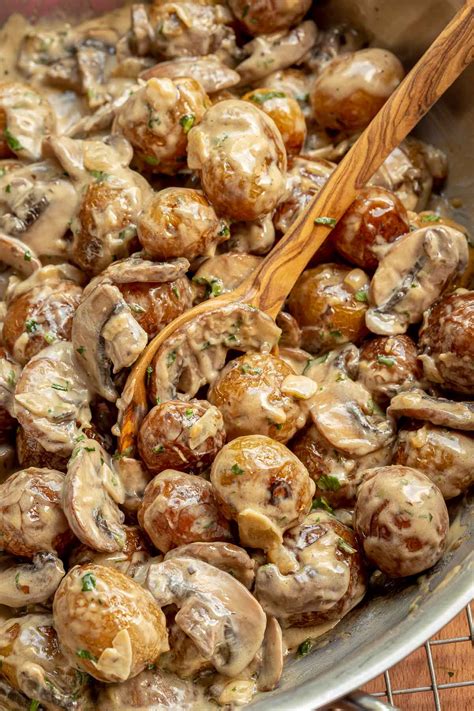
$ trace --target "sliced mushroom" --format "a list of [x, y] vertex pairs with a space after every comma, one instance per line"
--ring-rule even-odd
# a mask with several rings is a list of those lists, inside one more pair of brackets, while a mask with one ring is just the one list
[[474, 402], [455, 401], [437, 397], [430, 396], [422, 390], [415, 389], [410, 391], [403, 392], [393, 397], [387, 412], [394, 417], [404, 416], [427, 421], [435, 425], [439, 425], [461, 430], [474, 431]]
[[165, 560], [178, 557], [195, 558], [203, 561], [231, 575], [247, 588], [251, 589], [255, 575], [254, 571], [255, 567], [255, 562], [244, 549], [231, 543], [221, 542], [215, 542], [211, 543], [203, 542], [195, 542], [189, 544], [183, 545], [169, 551], [165, 556]]
[[[127, 140], [122, 135], [113, 135], [100, 140], [79, 140], [64, 136], [53, 136], [45, 140], [45, 149], [57, 159], [65, 171], [76, 181], [91, 181], [94, 177], [92, 172], [99, 171], [103, 176], [111, 174], [116, 178], [141, 179], [139, 175], [127, 169], [133, 157], [133, 149]], [[146, 182], [142, 178], [139, 185], [143, 186]]]
[[142, 462], [133, 458], [119, 455], [117, 459], [114, 461], [114, 465], [122, 481], [124, 489], [124, 497], [123, 508], [129, 512], [137, 512], [142, 503], [145, 489], [152, 477]]
[[136, 54], [143, 56], [150, 53], [153, 39], [153, 29], [148, 19], [147, 7], [141, 3], [136, 3], [132, 5], [131, 12], [131, 43]]
[[174, 281], [180, 277], [184, 276], [189, 269], [189, 263], [187, 259], [181, 258], [164, 262], [154, 262], [149, 260], [143, 259], [141, 254], [135, 254], [130, 257], [113, 263], [106, 268], [101, 274], [99, 278], [101, 282], [105, 281], [117, 284], [125, 283], [144, 282], [162, 283]]
[[240, 74], [242, 84], [252, 83], [275, 72], [298, 62], [315, 44], [318, 34], [318, 30], [314, 22], [308, 20], [294, 28], [287, 33], [283, 32], [256, 37], [243, 48], [251, 55], [237, 66], [236, 71]]
[[240, 80], [239, 74], [221, 61], [218, 56], [212, 54], [205, 56], [198, 56], [182, 57], [169, 61], [161, 62], [146, 70], [140, 75], [140, 79], [147, 80], [153, 77], [164, 77], [173, 79], [180, 77], [191, 77], [199, 81], [203, 87], [207, 94], [211, 94], [237, 85]]
[[29, 276], [23, 279], [13, 276], [10, 277], [8, 286], [5, 297], [9, 306], [16, 299], [34, 289], [48, 285], [54, 288], [59, 282], [68, 281], [81, 286], [85, 283], [85, 276], [79, 269], [68, 263], [60, 264], [48, 264], [35, 271]]
[[0, 233], [0, 261], [7, 265], [23, 276], [27, 277], [37, 270], [41, 268], [41, 263], [37, 256], [30, 250], [24, 242], [16, 238]]
[[259, 265], [263, 258], [245, 253], [232, 251], [227, 253], [217, 255], [204, 261], [194, 275], [193, 282], [196, 288], [196, 301], [200, 301], [234, 291]]
[[125, 495], [123, 485], [113, 466], [112, 459], [97, 441], [88, 439], [83, 435], [70, 458], [62, 492], [62, 500], [64, 512], [72, 530], [82, 543], [99, 552], [113, 552], [122, 550], [126, 543], [126, 530], [123, 525], [124, 515], [118, 506], [124, 502]]
[[75, 349], [80, 355], [83, 366], [87, 371], [90, 383], [95, 393], [112, 402], [117, 399], [117, 392], [111, 376], [111, 368], [116, 372], [133, 364], [147, 344], [147, 335], [135, 319], [130, 308], [123, 298], [119, 289], [111, 284], [100, 282], [89, 286], [73, 318], [72, 341]]
[[277, 619], [269, 615], [267, 618], [267, 623], [262, 647], [257, 656], [260, 660], [257, 671], [257, 685], [258, 691], [270, 691], [277, 687], [281, 677], [284, 659], [282, 631]]
[[382, 335], [397, 335], [405, 332], [409, 325], [420, 321], [425, 310], [430, 307], [450, 281], [465, 270], [468, 262], [468, 246], [465, 236], [453, 227], [441, 226], [421, 228], [398, 239], [381, 260], [372, 280], [370, 288], [370, 307], [366, 314], [366, 324], [372, 332]]
[[42, 447], [48, 451], [68, 455], [73, 450], [81, 425], [90, 426], [90, 395], [85, 375], [77, 361], [72, 344], [68, 342], [57, 342], [41, 351], [29, 361], [23, 370], [16, 385], [14, 409], [15, 415], [20, 423], [28, 433], [37, 438]]
[[229, 242], [229, 250], [238, 253], [242, 253], [248, 255], [263, 255], [270, 251], [275, 241], [275, 230], [271, 214], [257, 220], [246, 222], [237, 222], [232, 225], [231, 236]]
[[55, 592], [65, 572], [63, 565], [60, 559], [51, 552], [44, 552], [34, 556], [31, 563], [21, 563], [10, 557], [0, 560], [0, 604], [15, 608], [23, 607], [29, 605], [46, 602]]
[[263, 642], [266, 623], [266, 617], [260, 605], [244, 586], [228, 574], [204, 562], [189, 558], [175, 558], [150, 566], [146, 584], [160, 606], [171, 604], [176, 604], [180, 609], [176, 616], [175, 621], [179, 628], [192, 639], [201, 654], [213, 664], [217, 671], [227, 676], [234, 676], [240, 673], [252, 660]]
[[107, 92], [105, 81], [105, 73], [107, 57], [107, 49], [104, 44], [90, 43], [85, 43], [78, 48], [76, 57], [82, 92], [86, 95], [89, 108], [93, 110], [102, 105], [110, 98]]

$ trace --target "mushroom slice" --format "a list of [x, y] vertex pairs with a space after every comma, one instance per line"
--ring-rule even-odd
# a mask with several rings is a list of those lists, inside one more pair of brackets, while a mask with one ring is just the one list
[[468, 262], [468, 247], [466, 237], [459, 231], [450, 226], [425, 227], [403, 236], [396, 241], [379, 263], [370, 285], [370, 301], [371, 305], [366, 314], [366, 326], [374, 333], [382, 335], [395, 335], [405, 333], [409, 325], [420, 321], [425, 310], [430, 307], [451, 280], [464, 271]]
[[55, 592], [66, 572], [60, 559], [51, 552], [43, 552], [34, 556], [32, 562], [19, 563], [11, 557], [5, 557], [0, 563], [0, 604], [15, 608], [22, 607], [28, 605], [46, 602]]
[[332, 382], [324, 383], [310, 401], [310, 412], [314, 423], [320, 432], [330, 443], [334, 447], [355, 456], [362, 456], [380, 449], [388, 445], [395, 438], [395, 427], [392, 419], [386, 417], [371, 398], [370, 392], [361, 384], [348, 379], [343, 379]]
[[298, 62], [315, 44], [318, 34], [318, 30], [314, 22], [308, 20], [298, 25], [287, 33], [281, 32], [257, 37], [243, 47], [251, 55], [235, 68], [241, 78], [241, 84], [251, 83]]
[[238, 73], [223, 63], [218, 56], [212, 54], [205, 56], [198, 56], [180, 57], [169, 61], [161, 62], [146, 70], [140, 75], [140, 79], [147, 80], [153, 77], [163, 77], [172, 79], [180, 77], [191, 77], [199, 81], [206, 93], [211, 94], [237, 85], [240, 81], [240, 77]]
[[91, 412], [89, 407], [90, 397], [85, 375], [77, 362], [72, 344], [68, 342], [57, 342], [41, 351], [29, 361], [22, 371], [16, 386], [14, 408], [14, 415], [27, 432], [36, 438], [43, 448], [50, 452], [55, 452], [66, 456], [70, 454], [74, 447], [76, 438], [80, 433], [80, 425], [90, 425]]
[[117, 399], [117, 393], [111, 375], [111, 368], [113, 364], [114, 373], [133, 364], [147, 344], [147, 335], [135, 319], [130, 308], [123, 298], [119, 289], [112, 284], [97, 282], [87, 289], [74, 315], [72, 329], [72, 341], [75, 349], [80, 355], [83, 366], [87, 371], [89, 379], [95, 393], [113, 402]]
[[202, 655], [211, 662], [217, 671], [226, 676], [234, 676], [240, 673], [252, 660], [263, 642], [266, 623], [266, 617], [260, 605], [245, 587], [230, 575], [204, 562], [191, 558], [178, 557], [150, 566], [146, 584], [160, 606], [174, 604], [180, 608], [175, 618], [176, 624], [194, 643]]
[[387, 412], [395, 417], [404, 416], [428, 421], [432, 424], [468, 431], [474, 431], [474, 402], [455, 401], [443, 398], [430, 396], [422, 390], [416, 389], [400, 393], [393, 398]]
[[0, 708], [4, 711], [26, 711], [27, 709], [31, 709], [31, 700], [21, 693], [10, 686], [4, 681], [0, 679]]
[[183, 258], [158, 263], [149, 260], [143, 259], [141, 254], [135, 254], [130, 257], [113, 263], [106, 268], [98, 278], [103, 282], [106, 280], [116, 284], [123, 283], [147, 282], [160, 283], [171, 282], [185, 275], [189, 269], [190, 265], [187, 259]]
[[283, 663], [284, 659], [282, 631], [277, 619], [269, 615], [267, 622], [262, 648], [256, 657], [260, 657], [257, 673], [257, 687], [258, 691], [270, 691], [276, 688], [280, 680], [283, 669]]
[[107, 93], [105, 82], [105, 71], [107, 56], [106, 46], [101, 43], [85, 43], [77, 49], [77, 63], [82, 86], [82, 91], [87, 97], [89, 108], [93, 110], [105, 103], [110, 97]]
[[0, 233], [0, 261], [7, 265], [26, 278], [36, 271], [41, 268], [41, 263], [37, 256], [30, 250], [24, 242], [16, 238]]
[[94, 550], [101, 552], [114, 552], [122, 550], [126, 543], [126, 530], [123, 525], [124, 515], [117, 504], [123, 504], [125, 497], [123, 485], [114, 467], [110, 456], [97, 441], [88, 439], [83, 434], [83, 439], [78, 443], [69, 461], [62, 494], [63, 509], [70, 527], [80, 541]]
[[127, 456], [117, 455], [118, 459], [114, 459], [114, 464], [124, 486], [124, 497], [123, 508], [128, 512], [137, 512], [142, 503], [146, 487], [151, 480], [152, 476], [141, 461]]
[[199, 559], [231, 575], [241, 583], [248, 589], [252, 587], [255, 576], [255, 562], [244, 549], [231, 543], [221, 542], [193, 542], [170, 550], [165, 556], [165, 560], [178, 557], [185, 557]]

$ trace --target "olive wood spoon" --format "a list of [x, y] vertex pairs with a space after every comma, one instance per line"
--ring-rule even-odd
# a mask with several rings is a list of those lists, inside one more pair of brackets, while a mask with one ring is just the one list
[[474, 58], [474, 0], [468, 0], [440, 34], [387, 101], [317, 194], [255, 271], [233, 292], [201, 303], [180, 316], [163, 329], [147, 346], [131, 371], [126, 385], [127, 401], [122, 418], [119, 448], [121, 453], [133, 452], [140, 422], [147, 410], [146, 375], [151, 362], [158, 350], [170, 336], [187, 323], [206, 312], [214, 312], [227, 304], [237, 302], [253, 306], [275, 318], [295, 283], [313, 255], [330, 233], [333, 226], [354, 200], [357, 194], [387, 157], [416, 125]]

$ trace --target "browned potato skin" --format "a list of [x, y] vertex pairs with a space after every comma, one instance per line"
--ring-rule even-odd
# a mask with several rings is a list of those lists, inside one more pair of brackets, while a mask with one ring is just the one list
[[254, 0], [250, 2], [243, 0], [229, 0], [229, 6], [236, 17], [251, 35], [268, 34], [289, 28], [300, 21], [309, 9], [311, 5], [311, 0]]
[[70, 569], [76, 565], [89, 564], [96, 564], [113, 568], [126, 575], [134, 579], [137, 573], [144, 569], [146, 565], [146, 561], [154, 555], [153, 547], [146, 533], [137, 525], [131, 526], [124, 526], [125, 540], [124, 548], [118, 552], [109, 554], [105, 553], [100, 553], [89, 547], [83, 544], [74, 547], [69, 557], [68, 566]]
[[[310, 98], [315, 119], [323, 128], [354, 132], [364, 129], [370, 122], [403, 78], [404, 72], [400, 61], [390, 52], [373, 48], [350, 53], [346, 53], [332, 60], [321, 72], [314, 83]], [[374, 85], [374, 77], [377, 73], [379, 84], [385, 84], [378, 93]], [[348, 83], [350, 88], [346, 91], [344, 85]]]
[[349, 342], [358, 343], [367, 332], [365, 324], [365, 315], [368, 305], [365, 301], [357, 300], [356, 296], [368, 288], [369, 281], [367, 275], [359, 270], [352, 270], [348, 267], [330, 263], [304, 271], [296, 283], [288, 299], [288, 311], [295, 317], [302, 331], [302, 348], [315, 353], [327, 351], [338, 345]]
[[153, 259], [165, 260], [183, 256], [191, 261], [197, 257], [209, 254], [215, 250], [216, 246], [227, 239], [230, 233], [226, 221], [218, 218], [213, 207], [204, 194], [195, 189], [174, 187], [165, 189], [154, 194], [144, 207], [138, 222], [138, 237], [147, 254]]
[[16, 437], [16, 448], [18, 461], [22, 468], [35, 467], [50, 469], [54, 469], [65, 473], [67, 470], [67, 465], [69, 458], [53, 452], [49, 452], [43, 448], [37, 439], [21, 426], [18, 426]]
[[[249, 353], [230, 361], [221, 372], [209, 390], [207, 399], [221, 411], [224, 418], [226, 432], [229, 440], [245, 435], [256, 434], [265, 435], [283, 443], [289, 440], [302, 425], [300, 408], [294, 399], [281, 393], [281, 385], [286, 377], [294, 374], [292, 368], [281, 359], [269, 354]], [[271, 420], [271, 413], [265, 411], [264, 406], [267, 401], [273, 407], [283, 409], [287, 419], [282, 424]]]
[[[2, 546], [4, 550], [18, 556], [33, 557], [37, 552], [50, 551], [60, 555], [74, 538], [61, 507], [61, 497], [64, 475], [58, 471], [33, 467], [15, 472], [0, 485], [0, 527]], [[8, 503], [8, 498], [16, 494], [16, 503]], [[19, 529], [18, 518], [21, 524]]]
[[53, 288], [46, 286], [36, 287], [14, 299], [8, 307], [3, 329], [3, 338], [6, 346], [13, 355], [16, 340], [25, 332], [27, 322], [35, 322], [34, 330], [28, 332], [28, 342], [24, 349], [24, 357], [20, 359], [17, 354], [17, 359], [23, 365], [41, 350], [49, 345], [49, 341], [45, 340], [45, 336], [52, 338], [51, 342], [61, 340], [68, 341], [71, 337], [72, 320], [82, 294], [82, 288], [70, 281], [59, 281]]
[[209, 409], [210, 405], [207, 401], [168, 401], [155, 406], [144, 419], [139, 430], [138, 445], [140, 456], [151, 472], [158, 473], [166, 469], [178, 469], [182, 471], [192, 470], [198, 471], [208, 466], [225, 443], [226, 434], [224, 427], [220, 428], [215, 435], [207, 438], [199, 447], [192, 449], [190, 445], [190, 427]]
[[393, 463], [415, 468], [427, 475], [438, 487], [446, 500], [453, 498], [467, 491], [474, 481], [474, 470], [472, 465], [474, 454], [474, 438], [466, 433], [435, 426], [426, 422], [422, 427], [412, 430], [399, 430], [397, 445], [394, 455]]
[[355, 200], [341, 218], [332, 232], [332, 237], [339, 253], [350, 262], [366, 270], [375, 270], [378, 264], [379, 257], [375, 248], [391, 243], [399, 236], [409, 231], [409, 223], [407, 211], [397, 196], [384, 188], [374, 186], [363, 188]]
[[365, 385], [379, 403], [387, 406], [389, 399], [402, 390], [406, 390], [416, 386], [422, 376], [421, 364], [418, 362], [416, 345], [408, 335], [400, 335], [387, 337], [383, 336], [370, 339], [363, 344], [360, 354], [358, 379]]
[[304, 115], [297, 101], [283, 92], [267, 88], [259, 88], [246, 93], [241, 99], [252, 102], [273, 119], [282, 136], [288, 155], [297, 155], [302, 149], [306, 136], [306, 123]]
[[[474, 291], [459, 291], [442, 298], [426, 313], [420, 335], [419, 344], [423, 354], [432, 360], [440, 376], [435, 382], [439, 383], [445, 388], [454, 392], [470, 395], [474, 395]], [[431, 380], [431, 368], [424, 367], [425, 377]]]
[[133, 316], [151, 339], [168, 324], [192, 306], [193, 291], [189, 280], [184, 276], [172, 282], [160, 283], [125, 283], [117, 285], [126, 301], [132, 310]]
[[174, 470], [168, 469], [155, 477], [146, 488], [142, 505], [138, 513], [138, 519], [141, 526], [147, 533], [158, 550], [165, 553], [172, 548], [194, 542], [232, 541], [229, 525], [219, 508], [217, 498], [211, 483], [199, 477]]
[[377, 467], [367, 471], [364, 481], [359, 489], [354, 514], [354, 529], [363, 547], [366, 557], [383, 572], [394, 578], [413, 575], [431, 567], [440, 559], [444, 551], [449, 525], [449, 518], [447, 508], [440, 490], [426, 475], [415, 469], [399, 465]]
[[14, 155], [10, 148], [9, 148], [7, 140], [4, 136], [4, 132], [7, 126], [7, 116], [5, 110], [0, 106], [0, 159], [10, 158]]
[[[78, 656], [78, 650], [85, 650], [98, 660], [105, 649], [112, 648], [115, 637], [123, 630], [127, 630], [130, 639], [132, 654], [130, 672], [126, 678], [133, 678], [148, 665], [156, 661], [160, 654], [168, 649], [168, 644], [165, 617], [150, 593], [128, 577], [114, 569], [98, 565], [85, 564], [73, 567], [63, 579], [54, 597], [53, 609], [54, 623], [62, 647], [76, 666], [101, 681], [116, 681], [124, 679], [103, 670], [99, 670], [91, 660]], [[83, 577], [89, 573], [96, 583], [92, 590], [83, 591]]]

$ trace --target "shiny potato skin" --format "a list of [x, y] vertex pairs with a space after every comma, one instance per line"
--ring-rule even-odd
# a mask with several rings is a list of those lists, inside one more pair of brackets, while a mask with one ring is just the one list
[[31, 467], [12, 474], [0, 486], [0, 527], [2, 546], [4, 550], [18, 556], [31, 557], [42, 551], [50, 551], [61, 555], [72, 540], [73, 536], [61, 507], [61, 498], [64, 476], [60, 471]]
[[[167, 469], [173, 469], [198, 471], [208, 466], [225, 443], [226, 435], [223, 421], [218, 411], [206, 401], [197, 401], [185, 402], [176, 400], [165, 402], [155, 406], [145, 417], [139, 430], [138, 445], [140, 456], [149, 470], [155, 474]], [[208, 432], [204, 432], [198, 444], [192, 447], [193, 428], [206, 413], [210, 420]]]
[[422, 375], [421, 365], [417, 358], [417, 348], [413, 340], [408, 335], [400, 335], [396, 336], [381, 336], [365, 341], [360, 351], [359, 370], [358, 378], [372, 394], [375, 400], [383, 405], [387, 405], [389, 400], [400, 391], [409, 389], [417, 385]]
[[228, 523], [221, 512], [212, 484], [202, 478], [171, 469], [167, 469], [159, 474], [147, 485], [142, 505], [138, 513], [138, 519], [141, 526], [150, 537], [153, 543], [161, 552], [165, 553], [172, 548], [194, 542], [201, 541], [208, 542], [232, 540]]
[[444, 551], [449, 525], [449, 518], [445, 502], [439, 489], [426, 475], [412, 468], [398, 465], [383, 467], [377, 467], [368, 471], [359, 489], [354, 514], [354, 529], [363, 547], [365, 555], [372, 563], [389, 576], [394, 578], [414, 575], [433, 566], [441, 557]]
[[120, 109], [115, 119], [114, 130], [122, 133], [132, 144], [134, 151], [134, 163], [142, 171], [173, 175], [186, 166], [186, 151], [190, 127], [199, 123], [211, 102], [198, 81], [185, 77], [176, 79], [160, 78], [151, 78], [146, 85], [137, 90]]
[[69, 457], [53, 452], [49, 452], [43, 448], [39, 441], [20, 425], [17, 427], [16, 440], [16, 448], [18, 461], [22, 468], [35, 467], [50, 469], [54, 469], [65, 473], [67, 470], [67, 465]]
[[367, 332], [365, 324], [365, 315], [367, 308], [367, 294], [369, 279], [362, 270], [331, 263], [321, 265], [303, 272], [290, 293], [287, 304], [288, 311], [295, 317], [302, 331], [302, 348], [314, 353], [324, 352], [344, 343], [351, 342], [358, 343]]
[[191, 285], [187, 277], [183, 276], [172, 282], [158, 283], [138, 283], [140, 282], [117, 284], [125, 300], [131, 308], [134, 317], [151, 339], [168, 324], [191, 307], [193, 295]]
[[263, 435], [284, 443], [290, 439], [304, 422], [304, 417], [298, 404], [294, 399], [281, 391], [281, 386], [286, 377], [294, 374], [292, 368], [279, 358], [269, 354], [249, 353], [230, 361], [220, 373], [210, 388], [208, 394], [209, 401], [219, 409], [223, 416], [228, 440], [245, 435], [256, 434]]
[[170, 187], [155, 193], [146, 203], [138, 221], [138, 237], [147, 254], [153, 259], [164, 260], [180, 257], [184, 257], [191, 261], [200, 256], [212, 256], [217, 245], [229, 237], [230, 232], [226, 222], [217, 217], [214, 209], [204, 194], [200, 191], [189, 188]]
[[7, 116], [5, 110], [0, 106], [0, 159], [5, 159], [10, 158], [14, 155], [9, 146], [4, 133], [7, 126]]
[[407, 211], [398, 197], [393, 193], [381, 187], [372, 186], [363, 188], [359, 193], [356, 199], [338, 222], [331, 235], [337, 249], [342, 256], [350, 262], [366, 270], [373, 270], [377, 267], [382, 249], [401, 235], [409, 231], [409, 224]]
[[278, 91], [268, 88], [259, 88], [246, 93], [241, 99], [252, 102], [260, 108], [268, 115], [272, 118], [280, 132], [288, 155], [297, 155], [302, 149], [306, 136], [306, 123], [304, 115], [297, 101], [293, 97], [286, 95], [283, 91]]
[[426, 423], [421, 427], [413, 430], [403, 429], [399, 431], [397, 443], [394, 454], [393, 463], [414, 468], [422, 472], [432, 480], [440, 490], [445, 500], [453, 498], [467, 491], [474, 482], [474, 470], [472, 464], [474, 460], [474, 440], [473, 435]]
[[254, 0], [250, 3], [243, 0], [230, 0], [229, 5], [236, 18], [241, 22], [249, 34], [253, 35], [262, 34], [268, 34], [287, 29], [296, 24], [302, 19], [311, 6], [311, 0]]
[[423, 325], [420, 332], [419, 345], [423, 354], [424, 373], [428, 380], [437, 383], [448, 390], [458, 393], [470, 395], [474, 395], [474, 291], [459, 290], [441, 298], [425, 315]]
[[[124, 681], [137, 675], [149, 664], [154, 663], [162, 653], [168, 649], [166, 623], [164, 615], [150, 593], [128, 577], [114, 569], [98, 565], [87, 564], [73, 567], [63, 579], [54, 597], [53, 608], [54, 623], [62, 648], [77, 667], [101, 681]], [[128, 638], [130, 647], [120, 650], [118, 660], [122, 665], [101, 663], [100, 658], [104, 651], [113, 647], [114, 641], [119, 633]]]
[[333, 59], [321, 72], [314, 83], [310, 96], [314, 119], [324, 128], [351, 132], [360, 131], [366, 127], [401, 81], [404, 75], [403, 67], [397, 57], [388, 51], [375, 48], [371, 48], [349, 53], [345, 53]]
[[[70, 281], [63, 280], [51, 286], [47, 285], [35, 287], [12, 301], [8, 307], [3, 329], [3, 337], [6, 347], [19, 363], [25, 364], [40, 351], [52, 343], [59, 340], [67, 341], [71, 339], [72, 320], [82, 294], [82, 288]], [[23, 334], [27, 334], [27, 342], [20, 348], [15, 346], [16, 342]]]

